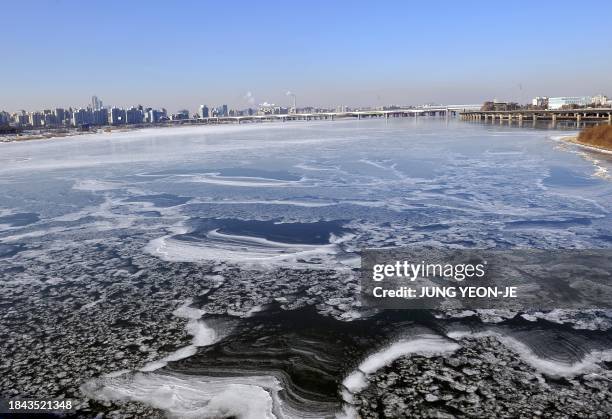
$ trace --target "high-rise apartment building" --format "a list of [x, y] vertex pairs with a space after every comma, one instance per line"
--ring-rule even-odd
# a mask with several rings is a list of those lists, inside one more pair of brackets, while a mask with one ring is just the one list
[[201, 118], [208, 118], [209, 116], [209, 109], [206, 105], [202, 105], [201, 104], [199, 113]]
[[66, 113], [64, 109], [62, 108], [56, 108], [54, 111], [57, 123], [59, 124], [57, 125], [63, 125], [65, 122], [66, 117]]
[[93, 112], [91, 108], [81, 108], [74, 111], [72, 117], [72, 125], [76, 127], [80, 127], [78, 126], [93, 124]]
[[103, 125], [108, 125], [109, 121], [109, 113], [107, 108], [101, 108], [93, 111], [93, 124], [96, 125], [102, 126]]
[[133, 107], [132, 107], [127, 110], [126, 111], [126, 124], [139, 124], [143, 123], [144, 117], [143, 111], [140, 109]]
[[31, 112], [29, 115], [29, 119], [28, 123], [33, 127], [42, 127], [44, 124], [44, 115], [40, 112]]
[[126, 117], [125, 110], [116, 107], [112, 107], [110, 113], [110, 123], [113, 125], [118, 125], [125, 124], [126, 122]]

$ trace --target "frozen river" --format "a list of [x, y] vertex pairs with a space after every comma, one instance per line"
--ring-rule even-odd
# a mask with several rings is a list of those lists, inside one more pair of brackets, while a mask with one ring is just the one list
[[415, 245], [451, 248], [609, 248], [612, 242], [612, 157], [567, 145], [558, 138], [572, 132], [465, 123], [430, 118], [148, 129], [41, 141], [0, 144], [0, 314], [0, 360], [0, 390], [7, 395], [88, 397], [81, 407], [84, 412], [111, 411], [119, 400], [139, 401], [177, 416], [312, 417], [365, 414], [358, 399], [374, 374], [400, 357], [416, 354], [433, 358], [461, 350], [460, 336], [498, 336], [505, 348], [515, 351], [533, 373], [557, 378], [606, 370], [611, 356], [610, 313], [538, 313], [531, 316], [465, 313], [458, 319], [449, 313], [371, 312], [359, 305], [357, 274], [360, 249]]

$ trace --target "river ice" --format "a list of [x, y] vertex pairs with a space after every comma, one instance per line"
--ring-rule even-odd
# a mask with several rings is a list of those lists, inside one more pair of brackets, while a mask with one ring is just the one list
[[[415, 245], [454, 248], [608, 248], [612, 242], [612, 184], [604, 175], [612, 165], [611, 157], [573, 148], [556, 140], [563, 132], [421, 118], [203, 127], [162, 128], [0, 145], [0, 309], [5, 315], [1, 328], [7, 331], [0, 353], [9, 363], [0, 369], [2, 390], [14, 389], [18, 394], [81, 397], [79, 387], [85, 383], [86, 395], [107, 400], [137, 400], [185, 417], [200, 412], [273, 415], [332, 415], [342, 407], [342, 381], [363, 365], [377, 365], [361, 373], [356, 392], [368, 385], [367, 376], [400, 356], [410, 356], [415, 341], [391, 332], [402, 319], [380, 320], [380, 313], [360, 307], [356, 272], [360, 249]], [[519, 352], [538, 370], [576, 373], [597, 371], [609, 351], [610, 312], [589, 313], [529, 313], [520, 318], [522, 328], [535, 327], [591, 329], [589, 339], [558, 349], [559, 353], [580, 346], [584, 357], [563, 362], [531, 356], [538, 333], [514, 335], [510, 324], [500, 340]], [[343, 345], [319, 349], [306, 343], [312, 331], [305, 323], [293, 346], [282, 312], [313, 309], [307, 317], [329, 328], [328, 319], [347, 336]], [[324, 371], [329, 389], [318, 393], [300, 369], [273, 366], [287, 355], [248, 345], [277, 339], [304, 359], [295, 364]], [[238, 374], [234, 364], [217, 369], [212, 380], [206, 351], [228, 351], [232, 344], [259, 352], [265, 360]], [[439, 313], [428, 322], [477, 321], [488, 324], [516, 321], [513, 313]], [[383, 321], [388, 327], [378, 340], [364, 335], [361, 341], [352, 341], [346, 323]], [[58, 379], [48, 349], [83, 360], [84, 368], [66, 371], [68, 378]], [[40, 352], [35, 377], [20, 379], [30, 351]], [[440, 331], [429, 340], [442, 346], [437, 353], [450, 353], [459, 346]], [[252, 401], [241, 405], [230, 393], [238, 388]], [[234, 334], [247, 324], [254, 328], [240, 340]], [[502, 336], [498, 332], [480, 331], [460, 336]], [[310, 337], [324, 347], [329, 336], [323, 333]], [[43, 390], [40, 377], [57, 384]], [[324, 361], [326, 356], [339, 360], [338, 366]], [[317, 402], [322, 410], [313, 412], [308, 405]], [[194, 400], [206, 396], [210, 402], [201, 405]]]

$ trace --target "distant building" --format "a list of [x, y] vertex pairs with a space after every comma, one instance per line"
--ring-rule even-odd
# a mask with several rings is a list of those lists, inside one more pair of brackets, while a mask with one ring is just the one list
[[275, 113], [275, 108], [276, 108], [275, 104], [265, 102], [261, 104], [260, 104], [258, 108], [258, 112], [256, 112], [260, 115], [271, 115]]
[[532, 106], [541, 109], [546, 109], [548, 108], [549, 98], [547, 97], [535, 97], [532, 101]]
[[43, 111], [44, 119], [44, 126], [47, 127], [57, 127], [59, 124], [57, 119], [54, 113], [50, 110], [45, 110]]
[[31, 112], [29, 115], [29, 125], [36, 128], [44, 126], [44, 116], [45, 115], [40, 112]]
[[208, 118], [209, 116], [209, 108], [205, 105], [201, 105], [199, 110], [199, 114], [201, 118]]
[[21, 110], [21, 111], [16, 114], [15, 113], [14, 119], [15, 123], [19, 126], [24, 127], [29, 125], [30, 123], [29, 116], [26, 112], [25, 110]]
[[157, 116], [157, 120], [156, 118], [155, 122], [161, 122], [169, 120], [168, 116], [167, 115], [167, 110], [164, 108], [162, 108], [161, 111], [157, 110], [155, 111]]
[[9, 113], [4, 111], [0, 112], [0, 125], [8, 125], [11, 120], [11, 117]]
[[179, 110], [176, 114], [172, 114], [172, 120], [188, 120], [189, 118], [189, 111], [185, 109], [181, 110]]
[[119, 125], [126, 124], [126, 119], [125, 110], [124, 110], [120, 108], [113, 107], [110, 111], [110, 123], [113, 125]]
[[142, 124], [144, 120], [143, 110], [133, 107], [132, 107], [125, 111], [126, 117], [126, 124]]
[[93, 124], [96, 125], [101, 126], [110, 124], [109, 123], [109, 113], [107, 108], [101, 108], [93, 111]]
[[515, 110], [519, 108], [519, 104], [512, 102], [502, 102], [495, 99], [492, 101], [488, 101], [483, 104], [481, 108], [482, 111], [502, 111]]
[[103, 107], [103, 103], [102, 102], [96, 95], [92, 96], [92, 110], [94, 111], [99, 110]]
[[210, 110], [210, 116], [213, 117], [221, 117], [225, 116], [223, 112], [223, 107], [219, 106], [220, 107], [215, 107]]
[[76, 127], [83, 125], [91, 125], [93, 122], [93, 112], [91, 108], [81, 109], [74, 110], [72, 117], [72, 125]]
[[587, 106], [591, 105], [592, 101], [592, 97], [588, 96], [584, 96], [580, 97], [550, 97], [548, 101], [548, 108], [553, 110], [557, 109], [561, 109], [565, 107], [576, 107]]
[[602, 94], [598, 94], [600, 95], [596, 95], [591, 98], [591, 104], [598, 107], [603, 106], [607, 106], [609, 101], [607, 96], [606, 96]]
[[64, 125], [66, 117], [66, 113], [64, 109], [62, 108], [56, 108], [54, 112], [58, 125]]
[[228, 106], [226, 105], [221, 105], [223, 106], [214, 107], [210, 109], [209, 110], [209, 116], [212, 117], [226, 117], [229, 115]]
[[166, 115], [165, 111], [155, 110], [157, 109], [155, 109], [150, 108], [146, 110], [145, 117], [145, 121], [148, 123], [158, 123], [166, 119]]

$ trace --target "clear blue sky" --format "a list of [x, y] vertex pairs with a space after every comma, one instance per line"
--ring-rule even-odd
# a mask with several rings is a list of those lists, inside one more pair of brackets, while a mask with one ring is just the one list
[[166, 106], [171, 111], [184, 107], [194, 110], [200, 104], [248, 107], [247, 92], [251, 92], [255, 102], [289, 104], [288, 89], [296, 93], [298, 105], [363, 105], [437, 103], [477, 103], [490, 98], [526, 101], [533, 96], [612, 94], [612, 1], [518, 1], [508, 2], [486, 1], [311, 1], [305, 2], [273, 1], [79, 1], [5, 1], [1, 6], [0, 44], [4, 52], [0, 70], [0, 110], [34, 109], [61, 105], [84, 106], [95, 93], [107, 104], [124, 106], [140, 103], [153, 106]]

